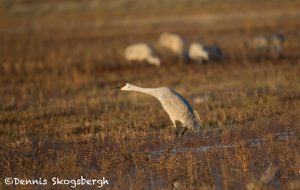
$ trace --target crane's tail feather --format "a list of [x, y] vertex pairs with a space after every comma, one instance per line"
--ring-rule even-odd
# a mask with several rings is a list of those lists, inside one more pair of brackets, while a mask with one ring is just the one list
[[195, 124], [194, 128], [196, 131], [200, 131], [202, 125], [200, 124], [202, 123], [200, 118], [196, 110], [193, 110], [193, 112], [195, 116]]
[[193, 112], [195, 116], [195, 121], [194, 130], [199, 131], [200, 131], [201, 125], [201, 120], [196, 110], [193, 110]]

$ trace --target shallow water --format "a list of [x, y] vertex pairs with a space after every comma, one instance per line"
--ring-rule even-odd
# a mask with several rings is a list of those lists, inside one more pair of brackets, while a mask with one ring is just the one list
[[[233, 143], [231, 144], [220, 144], [204, 146], [196, 147], [185, 147], [175, 148], [165, 149], [155, 150], [150, 153], [152, 157], [153, 156], [159, 156], [167, 152], [170, 153], [174, 154], [181, 153], [189, 152], [194, 153], [205, 153], [209, 151], [211, 149], [216, 149], [219, 151], [223, 151], [226, 149], [234, 148], [238, 145]], [[281, 132], [277, 133], [271, 134], [274, 135], [276, 141], [288, 140], [289, 139], [293, 136], [293, 133], [291, 132]], [[263, 144], [266, 140], [265, 138], [257, 138], [255, 139], [245, 139], [247, 143], [247, 146], [253, 147], [257, 147]]]

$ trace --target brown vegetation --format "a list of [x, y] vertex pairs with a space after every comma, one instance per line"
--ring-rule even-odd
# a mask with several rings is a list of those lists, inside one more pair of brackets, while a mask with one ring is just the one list
[[[29, 14], [26, 10], [39, 4], [26, 4], [26, 1], [18, 1], [14, 4], [1, 2], [2, 7], [0, 15], [4, 15], [0, 33], [0, 167], [0, 188], [9, 187], [4, 184], [4, 177], [36, 178], [41, 177], [49, 179], [55, 176], [67, 179], [77, 178], [82, 175], [91, 178], [99, 178], [106, 177], [111, 184], [106, 189], [237, 189], [274, 188], [278, 183], [282, 187], [294, 187], [299, 185], [300, 89], [300, 36], [298, 30], [300, 23], [295, 10], [299, 10], [299, 1], [263, 1], [259, 4], [248, 1], [234, 5], [241, 10], [234, 12], [229, 0], [227, 4], [223, 2], [219, 8], [218, 3], [204, 4], [203, 13], [196, 13], [201, 7], [198, 3], [175, 8], [177, 12], [185, 16], [179, 18], [172, 9], [170, 18], [164, 11], [172, 4], [166, 4], [165, 9], [157, 8], [157, 18], [147, 9], [143, 18], [142, 8], [134, 8], [126, 14], [122, 2], [116, 9], [116, 14], [102, 10], [98, 13], [87, 8], [82, 12], [70, 9], [65, 12], [58, 12]], [[168, 58], [163, 58], [162, 67], [158, 68], [145, 65], [134, 65], [126, 63], [122, 57], [122, 50], [129, 43], [143, 41], [155, 44], [159, 34], [164, 31], [178, 32], [189, 41], [201, 39], [209, 43], [216, 41], [223, 49], [225, 57], [222, 61], [199, 65], [193, 63], [181, 65]], [[115, 92], [112, 88], [125, 81], [147, 87], [167, 86], [173, 88], [187, 98], [198, 112], [206, 129], [206, 135], [190, 134], [180, 140], [175, 137], [168, 117], [156, 100], [143, 94]], [[276, 32], [280, 29], [287, 37], [283, 59], [257, 56], [245, 51], [241, 44], [244, 38], [254, 35]], [[172, 152], [175, 148], [198, 148], [203, 146], [214, 146], [205, 152], [185, 151]], [[264, 19], [253, 17], [239, 17], [243, 10], [247, 14], [260, 13]], [[250, 146], [247, 139], [265, 139], [259, 146]], [[293, 132], [288, 139], [280, 139], [275, 136], [279, 132]], [[208, 22], [196, 18], [207, 15], [208, 21], [215, 12], [221, 17], [213, 18]], [[193, 98], [208, 96], [203, 102], [195, 104]], [[234, 146], [220, 150], [218, 144]], [[18, 189], [32, 189], [32, 186], [18, 186]], [[153, 155], [153, 151], [164, 150], [160, 155]], [[264, 173], [270, 170], [270, 177], [264, 177]], [[56, 186], [55, 189], [69, 189], [64, 186]], [[117, 19], [119, 15], [127, 15], [122, 19]], [[164, 16], [160, 23], [158, 16]], [[135, 23], [134, 15], [139, 17]], [[113, 18], [110, 23], [109, 16]], [[277, 181], [274, 186], [273, 179]]]

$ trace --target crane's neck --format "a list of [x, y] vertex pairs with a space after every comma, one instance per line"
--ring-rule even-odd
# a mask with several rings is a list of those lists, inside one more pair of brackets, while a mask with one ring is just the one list
[[153, 96], [157, 98], [159, 98], [159, 93], [158, 93], [156, 88], [144, 88], [136, 86], [131, 84], [129, 88], [125, 89], [122, 89], [128, 91], [133, 91], [140, 92]]

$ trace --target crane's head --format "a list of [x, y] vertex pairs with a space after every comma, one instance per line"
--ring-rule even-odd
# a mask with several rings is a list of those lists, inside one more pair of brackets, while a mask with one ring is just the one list
[[125, 83], [120, 86], [114, 88], [113, 90], [129, 90], [131, 85], [132, 84], [126, 83]]

